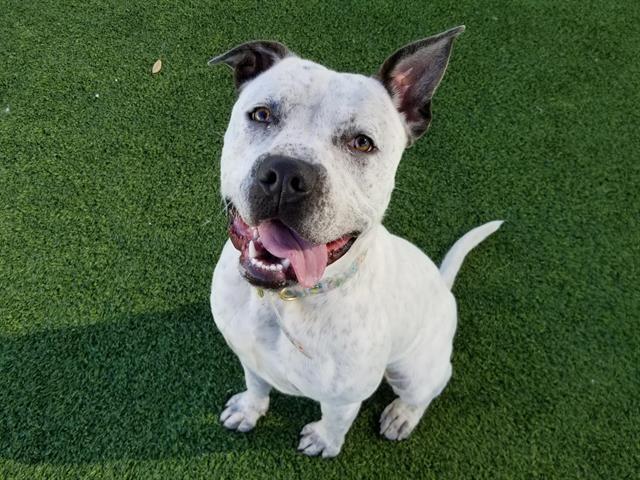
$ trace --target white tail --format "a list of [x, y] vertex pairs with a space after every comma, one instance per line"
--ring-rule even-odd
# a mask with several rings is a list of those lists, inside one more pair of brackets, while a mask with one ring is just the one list
[[495, 221], [489, 222], [471, 230], [458, 240], [447, 253], [440, 267], [440, 272], [446, 284], [451, 288], [464, 259], [469, 252], [489, 236], [499, 229], [503, 222], [500, 219]]

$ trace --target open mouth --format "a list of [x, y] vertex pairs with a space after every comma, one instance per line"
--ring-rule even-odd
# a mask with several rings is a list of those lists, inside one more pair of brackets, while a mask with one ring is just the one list
[[235, 208], [229, 207], [229, 236], [235, 248], [240, 251], [240, 263], [241, 273], [250, 283], [263, 288], [277, 289], [297, 283], [306, 288], [314, 287], [321, 278], [327, 266], [341, 258], [350, 248], [357, 238], [357, 234], [348, 234], [325, 244], [313, 244], [302, 238], [293, 230], [276, 219], [266, 220], [255, 226], [249, 226], [241, 217]]

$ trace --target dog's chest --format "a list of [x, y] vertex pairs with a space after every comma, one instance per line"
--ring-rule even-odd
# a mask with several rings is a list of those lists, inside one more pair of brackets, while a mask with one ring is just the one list
[[243, 288], [244, 295], [239, 298], [237, 289], [233, 301], [222, 299], [223, 295], [218, 296], [219, 302], [213, 299], [215, 321], [228, 343], [244, 364], [282, 392], [295, 395], [303, 395], [320, 401], [329, 398], [346, 402], [373, 393], [382, 375], [388, 346], [382, 327], [371, 321], [375, 316], [368, 314], [368, 305], [363, 305], [359, 312], [343, 310], [360, 308], [332, 303], [329, 295], [313, 304], [281, 301], [266, 295], [262, 298], [258, 297], [253, 288]]

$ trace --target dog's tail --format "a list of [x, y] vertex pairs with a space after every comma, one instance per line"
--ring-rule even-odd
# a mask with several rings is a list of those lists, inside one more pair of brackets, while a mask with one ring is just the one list
[[469, 252], [489, 236], [499, 229], [503, 222], [500, 219], [495, 221], [489, 222], [471, 230], [458, 240], [447, 253], [440, 267], [440, 272], [447, 286], [451, 288], [464, 259]]

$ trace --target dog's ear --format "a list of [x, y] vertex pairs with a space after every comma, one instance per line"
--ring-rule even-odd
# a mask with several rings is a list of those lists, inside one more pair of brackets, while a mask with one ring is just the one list
[[464, 31], [465, 26], [459, 26], [440, 34], [406, 45], [393, 54], [384, 62], [377, 75], [391, 96], [398, 110], [404, 118], [410, 137], [410, 144], [426, 132], [431, 121], [431, 100], [435, 91], [444, 75], [451, 52], [454, 39]]
[[236, 88], [240, 89], [246, 82], [256, 77], [261, 73], [272, 67], [277, 62], [291, 54], [286, 46], [274, 41], [254, 41], [239, 45], [223, 54], [215, 57], [208, 61], [209, 66], [224, 63], [231, 67], [234, 71], [234, 79]]

